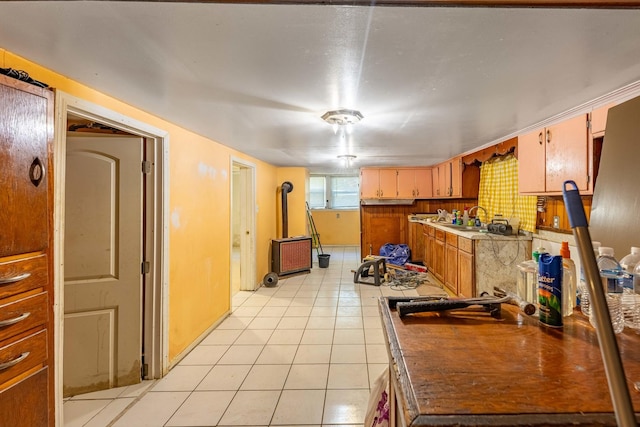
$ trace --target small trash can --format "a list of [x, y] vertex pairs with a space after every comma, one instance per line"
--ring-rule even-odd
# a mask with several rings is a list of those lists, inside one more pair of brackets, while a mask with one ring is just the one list
[[319, 254], [318, 257], [319, 263], [319, 267], [322, 268], [329, 268], [330, 254]]

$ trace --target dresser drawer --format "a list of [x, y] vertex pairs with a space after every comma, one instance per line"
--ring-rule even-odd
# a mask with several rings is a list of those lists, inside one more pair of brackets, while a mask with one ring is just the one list
[[46, 364], [47, 352], [47, 331], [43, 330], [25, 338], [11, 343], [0, 348], [0, 385], [20, 374], [32, 368]]
[[24, 292], [39, 287], [46, 287], [48, 279], [47, 255], [39, 255], [39, 256], [28, 258], [9, 261], [0, 263], [0, 299]]
[[5, 340], [20, 333], [41, 325], [45, 325], [48, 319], [48, 295], [46, 291], [41, 293], [4, 304], [0, 299], [0, 342]]

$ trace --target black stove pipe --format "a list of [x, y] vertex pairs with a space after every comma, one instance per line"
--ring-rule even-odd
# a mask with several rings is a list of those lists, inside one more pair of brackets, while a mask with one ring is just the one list
[[284, 181], [281, 186], [282, 208], [282, 237], [287, 239], [288, 235], [288, 214], [287, 197], [288, 193], [293, 190], [293, 184], [288, 181]]

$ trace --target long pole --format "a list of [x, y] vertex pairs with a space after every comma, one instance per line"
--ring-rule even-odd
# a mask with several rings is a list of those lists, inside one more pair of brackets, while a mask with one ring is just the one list
[[[617, 425], [623, 427], [637, 427], [637, 424], [629, 391], [627, 385], [623, 367], [609, 312], [607, 303], [592, 245], [584, 208], [577, 186], [574, 181], [565, 181], [563, 189], [563, 196], [571, 227], [574, 234], [588, 287], [591, 304], [591, 309], [596, 321], [596, 332], [603, 360], [611, 397], [613, 403]], [[567, 185], [573, 185], [573, 190], [567, 190]]]

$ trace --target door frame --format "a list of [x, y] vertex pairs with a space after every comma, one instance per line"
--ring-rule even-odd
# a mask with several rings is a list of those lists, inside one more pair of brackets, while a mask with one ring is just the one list
[[[241, 274], [241, 279], [240, 290], [245, 291], [254, 291], [258, 286], [256, 275], [256, 207], [256, 165], [243, 159], [231, 156], [230, 161], [230, 170], [233, 174], [233, 167], [238, 165], [242, 177], [243, 187], [240, 192], [243, 204], [246, 208], [246, 212], [240, 213], [244, 216], [240, 222], [246, 229], [249, 233], [249, 245], [241, 244], [240, 262], [247, 274]], [[230, 193], [230, 224], [233, 224], [233, 207], [236, 202], [233, 195], [234, 193], [232, 186]], [[230, 229], [230, 253], [233, 253], [233, 225]], [[230, 279], [230, 305], [232, 308], [232, 283]], [[230, 263], [234, 263], [232, 257], [230, 257]], [[229, 179], [233, 187], [233, 179]], [[230, 271], [232, 271], [232, 265], [230, 264]]]
[[[162, 378], [168, 371], [168, 294], [169, 236], [168, 229], [169, 209], [169, 132], [58, 90], [55, 90], [54, 151], [54, 240], [53, 244], [54, 268], [54, 312], [55, 408], [62, 408], [63, 402], [64, 296], [64, 227], [66, 144], [67, 117], [69, 113], [119, 129], [144, 138], [147, 149], [147, 159], [153, 163], [152, 172], [148, 174], [146, 228], [146, 259], [151, 265], [145, 281], [144, 320], [145, 329], [144, 334], [145, 362], [149, 367], [146, 379]], [[63, 425], [62, 410], [55, 410], [56, 425]]]

